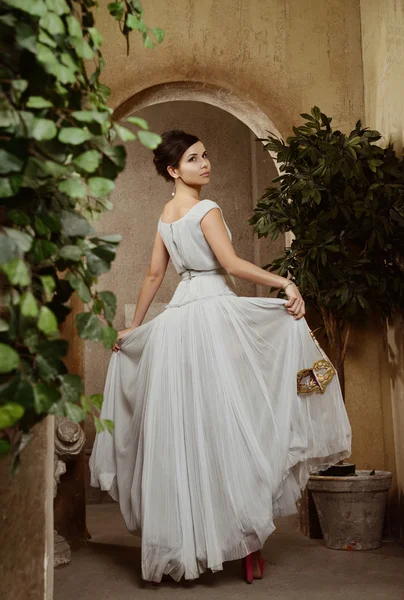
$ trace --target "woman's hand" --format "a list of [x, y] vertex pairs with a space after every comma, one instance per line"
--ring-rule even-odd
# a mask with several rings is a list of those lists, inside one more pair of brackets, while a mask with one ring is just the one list
[[114, 352], [118, 352], [120, 349], [120, 345], [118, 342], [122, 339], [125, 334], [131, 331], [136, 328], [128, 328], [119, 331], [118, 334], [117, 340], [115, 342], [112, 348], [113, 353]]
[[289, 281], [283, 288], [288, 298], [288, 300], [285, 306], [290, 314], [294, 316], [295, 320], [299, 320], [304, 316], [305, 312], [305, 304], [303, 299], [297, 286], [293, 282]]

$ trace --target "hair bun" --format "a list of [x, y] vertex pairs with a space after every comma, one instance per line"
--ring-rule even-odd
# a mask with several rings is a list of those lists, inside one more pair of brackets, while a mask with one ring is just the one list
[[199, 141], [198, 137], [180, 130], [172, 130], [161, 133], [162, 141], [158, 147], [153, 150], [154, 157], [153, 160], [155, 166], [158, 174], [168, 181], [174, 181], [174, 178], [168, 173], [167, 168], [169, 166], [176, 168], [178, 167], [180, 160], [186, 150], [195, 143]]

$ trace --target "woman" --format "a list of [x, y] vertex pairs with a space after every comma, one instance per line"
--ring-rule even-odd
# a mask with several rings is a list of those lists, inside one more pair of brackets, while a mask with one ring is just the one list
[[[247, 582], [263, 576], [263, 561], [259, 550], [274, 529], [274, 517], [296, 513], [296, 503], [312, 471], [333, 465], [351, 453], [351, 431], [335, 372], [311, 333], [304, 317], [306, 306], [294, 282], [262, 269], [238, 257], [232, 245], [230, 232], [217, 202], [200, 198], [201, 188], [210, 181], [211, 166], [204, 144], [196, 137], [178, 130], [164, 132], [162, 144], [153, 152], [157, 173], [176, 184], [174, 198], [166, 204], [158, 223], [149, 269], [140, 291], [131, 328], [120, 331], [108, 369], [101, 417], [114, 420], [114, 434], [97, 434], [90, 462], [93, 486], [100, 486], [119, 502], [128, 531], [142, 533], [142, 578], [157, 583], [167, 573], [175, 580], [196, 578], [207, 569], [222, 570], [224, 561], [242, 558]], [[142, 321], [164, 277], [170, 257], [181, 280], [164, 312], [142, 326]], [[231, 275], [261, 285], [283, 288], [288, 299], [240, 297], [235, 293]]]

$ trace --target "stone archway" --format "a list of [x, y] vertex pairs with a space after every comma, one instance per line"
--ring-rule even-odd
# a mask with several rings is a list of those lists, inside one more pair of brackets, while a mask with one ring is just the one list
[[[232, 91], [221, 86], [194, 81], [173, 81], [152, 86], [134, 94], [121, 103], [115, 108], [114, 117], [117, 120], [121, 119], [137, 110], [152, 105], [167, 102], [182, 100], [205, 102], [228, 112], [245, 124], [258, 138], [265, 137], [268, 130], [281, 138], [281, 133], [273, 122], [255, 103], [236, 94]], [[271, 152], [270, 154], [279, 173], [279, 170], [275, 157]]]
[[[283, 137], [276, 125], [258, 105], [251, 101], [222, 86], [198, 81], [174, 81], [154, 85], [135, 93], [116, 106], [113, 115], [114, 120], [119, 120], [145, 107], [162, 103], [178, 101], [193, 101], [204, 102], [228, 112], [242, 122], [254, 133], [257, 138], [265, 138], [269, 131], [278, 137]], [[292, 232], [287, 232], [284, 236], [285, 247], [290, 246], [293, 236]], [[280, 174], [279, 164], [274, 153], [269, 151], [271, 157], [276, 170]]]

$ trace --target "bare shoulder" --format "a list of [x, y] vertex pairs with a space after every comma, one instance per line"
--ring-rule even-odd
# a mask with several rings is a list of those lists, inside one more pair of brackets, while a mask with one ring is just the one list
[[168, 200], [164, 206], [163, 211], [161, 216], [163, 220], [168, 221], [173, 221], [178, 220], [184, 217], [190, 209], [199, 204], [199, 201], [190, 203], [189, 202], [180, 204], [174, 200]]

